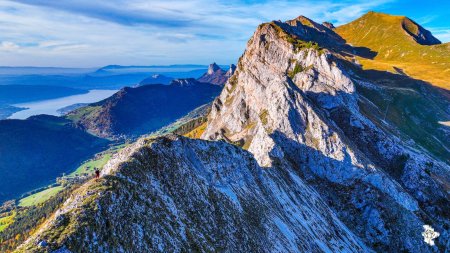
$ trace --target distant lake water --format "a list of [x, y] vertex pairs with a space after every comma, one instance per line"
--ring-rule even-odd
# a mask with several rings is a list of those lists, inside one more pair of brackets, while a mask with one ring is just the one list
[[31, 116], [43, 114], [58, 116], [61, 114], [57, 110], [68, 106], [80, 103], [92, 103], [100, 101], [112, 95], [118, 91], [116, 90], [91, 90], [87, 93], [78, 95], [74, 95], [60, 98], [25, 103], [15, 104], [13, 106], [24, 108], [29, 108], [15, 113], [10, 116], [9, 119], [25, 119]]

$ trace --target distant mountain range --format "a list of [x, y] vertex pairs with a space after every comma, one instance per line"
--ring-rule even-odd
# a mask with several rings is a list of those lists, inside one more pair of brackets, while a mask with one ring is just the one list
[[168, 84], [175, 78], [197, 78], [206, 72], [208, 66], [202, 65], [182, 65], [156, 66], [130, 66], [110, 65], [97, 69], [56, 68], [40, 67], [0, 67], [0, 119], [3, 119], [22, 109], [12, 106], [13, 104], [50, 99], [85, 93], [93, 89], [119, 89], [126, 86], [132, 86], [150, 84]]
[[[110, 141], [104, 138], [132, 138], [155, 131], [169, 124], [182, 117], [197, 107], [211, 102], [222, 91], [220, 86], [200, 82], [192, 78], [188, 79], [175, 79], [171, 81], [169, 85], [158, 84], [124, 88], [109, 98], [94, 104], [76, 104], [60, 110], [67, 116], [59, 117], [43, 115], [31, 117], [26, 120], [0, 120], [0, 170], [4, 183], [0, 189], [0, 202], [44, 185], [63, 173], [75, 168], [84, 160], [105, 148]], [[0, 85], [0, 112], [5, 111], [11, 114], [21, 108], [12, 107], [6, 104], [54, 98], [87, 92], [81, 89], [76, 89], [60, 86], [17, 85]]]
[[132, 86], [137, 84], [144, 79], [152, 75], [161, 74], [174, 78], [197, 78], [207, 71], [208, 66], [204, 65], [188, 65], [150, 66], [130, 66], [111, 65], [96, 69], [45, 68], [33, 67], [0, 67], [0, 85], [35, 85], [58, 86], [64, 86], [73, 88], [88, 89], [114, 89], [121, 88], [125, 86]]
[[173, 79], [172, 77], [168, 77], [164, 75], [158, 74], [156, 74], [146, 78], [140, 82], [139, 81], [139, 86], [145, 85], [158, 84], [163, 84], [168, 85]]

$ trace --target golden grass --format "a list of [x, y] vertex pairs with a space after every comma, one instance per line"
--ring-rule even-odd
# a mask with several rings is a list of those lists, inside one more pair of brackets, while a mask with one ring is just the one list
[[369, 59], [359, 58], [360, 63], [362, 64], [364, 69], [371, 69], [396, 72], [393, 67], [401, 68], [408, 76], [428, 82], [436, 86], [449, 90], [450, 88], [450, 48], [449, 44], [433, 45], [422, 45], [416, 42], [404, 29], [402, 25], [406, 24], [409, 31], [413, 33], [418, 31], [416, 26], [405, 17], [401, 16], [395, 16], [379, 13], [369, 12], [369, 13], [354, 21], [336, 28], [336, 32], [350, 44], [356, 47], [365, 47], [377, 53], [374, 59]]
[[394, 67], [401, 69], [410, 77], [428, 82], [433, 85], [445, 89], [450, 90], [450, 65], [446, 72], [438, 67], [424, 63], [403, 62], [393, 61], [371, 60], [360, 58], [358, 59], [362, 65], [363, 69], [367, 70], [371, 69], [373, 70], [388, 71], [393, 73], [397, 73]]
[[186, 137], [194, 139], [199, 139], [203, 133], [206, 129], [207, 125], [207, 122], [204, 122], [204, 123], [200, 125], [191, 131], [184, 135]]

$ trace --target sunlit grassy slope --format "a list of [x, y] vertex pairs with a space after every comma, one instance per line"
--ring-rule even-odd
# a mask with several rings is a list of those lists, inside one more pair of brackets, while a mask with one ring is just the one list
[[189, 137], [187, 138], [192, 138], [196, 139], [200, 138], [203, 133], [205, 130], [207, 126], [207, 122], [205, 122], [183, 136]]
[[[417, 35], [427, 31], [409, 19], [403, 16], [394, 16], [380, 13], [370, 12], [360, 18], [350, 23], [337, 27], [335, 31], [346, 40], [349, 44], [359, 47], [366, 47], [377, 53], [374, 59], [359, 58], [360, 63], [362, 64], [364, 69], [384, 70], [408, 75], [414, 78], [429, 82], [436, 86], [450, 90], [450, 43], [431, 45], [421, 45], [426, 43], [417, 40]], [[430, 33], [427, 38], [435, 39]]]
[[37, 204], [45, 202], [47, 200], [63, 189], [63, 187], [61, 186], [57, 186], [55, 187], [49, 188], [45, 190], [29, 196], [20, 200], [19, 202], [19, 206], [25, 207], [37, 205]]

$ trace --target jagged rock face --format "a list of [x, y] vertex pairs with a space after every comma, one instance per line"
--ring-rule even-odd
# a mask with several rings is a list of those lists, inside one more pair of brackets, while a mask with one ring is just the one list
[[227, 73], [229, 72], [226, 72], [219, 67], [216, 63], [209, 64], [208, 71], [198, 79], [198, 81], [206, 83], [209, 83], [222, 86], [226, 82], [228, 78]]
[[[356, 91], [354, 82], [341, 63], [342, 59], [332, 51], [343, 46], [341, 40], [329, 40], [338, 35], [328, 29], [303, 17], [285, 22], [273, 22], [261, 25], [249, 41], [245, 52], [239, 61], [237, 71], [226, 84], [220, 96], [215, 100], [203, 138], [211, 140], [223, 139], [242, 146], [253, 154], [261, 166], [291, 168], [320, 192], [342, 220], [369, 245], [379, 251], [433, 252], [433, 248], [425, 244], [421, 235], [423, 224], [431, 223], [443, 232], [439, 240], [441, 249], [445, 246], [448, 236], [449, 214], [446, 207], [449, 203], [445, 185], [449, 182], [449, 165], [432, 159], [427, 155], [406, 146], [396, 137], [390, 136], [380, 129], [359, 111], [358, 101], [362, 99]], [[424, 171], [429, 165], [440, 180], [435, 180]], [[320, 46], [328, 46], [329, 51], [306, 41], [317, 40]], [[395, 169], [399, 162], [402, 167], [401, 172]], [[401, 174], [396, 178], [392, 178], [395, 173]], [[421, 217], [432, 216], [431, 220]]]
[[104, 177], [98, 182], [94, 181], [78, 190], [37, 234], [18, 250], [29, 252], [45, 251], [43, 247], [36, 246], [44, 240], [51, 250], [63, 249], [69, 252], [183, 252], [187, 251], [260, 252], [370, 252], [335, 216], [314, 190], [309, 187], [293, 171], [276, 169], [261, 169], [250, 153], [225, 142], [211, 142], [171, 136], [154, 140], [141, 140], [112, 160], [103, 171]]

